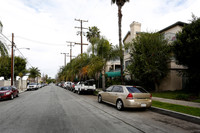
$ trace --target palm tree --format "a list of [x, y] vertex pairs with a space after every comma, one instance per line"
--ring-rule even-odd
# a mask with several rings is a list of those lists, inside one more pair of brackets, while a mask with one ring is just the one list
[[92, 47], [92, 53], [94, 56], [94, 46], [98, 38], [100, 38], [100, 33], [99, 29], [95, 26], [91, 27], [89, 27], [89, 30], [86, 35], [88, 41], [91, 43]]
[[[33, 78], [34, 80], [35, 83], [35, 78], [38, 77], [40, 77], [41, 74], [39, 69], [36, 67], [31, 67], [29, 70], [30, 76], [29, 74], [29, 78]], [[38, 82], [38, 81], [37, 80], [37, 82]]]
[[0, 41], [0, 56], [8, 56], [8, 52], [7, 49], [4, 44]]
[[112, 59], [116, 59], [118, 55], [119, 54], [117, 54], [119, 50], [111, 45], [108, 40], [102, 37], [103, 38], [100, 38], [95, 48], [95, 52], [98, 57], [102, 58], [103, 63], [104, 65], [103, 64], [102, 79], [102, 89], [105, 90], [105, 74], [107, 61], [111, 60]]
[[116, 4], [118, 7], [118, 21], [119, 35], [119, 46], [121, 53], [120, 51], [121, 55], [120, 53], [120, 59], [121, 73], [121, 79], [122, 85], [124, 81], [123, 74], [123, 54], [121, 36], [121, 27], [122, 15], [122, 11], [121, 10], [123, 6], [126, 2], [129, 2], [129, 0], [111, 0], [112, 5], [113, 4], [117, 3]]

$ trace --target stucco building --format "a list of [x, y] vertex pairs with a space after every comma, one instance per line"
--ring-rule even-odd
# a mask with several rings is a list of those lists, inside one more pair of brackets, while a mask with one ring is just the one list
[[[167, 76], [161, 83], [159, 87], [160, 90], [181, 90], [185, 85], [185, 77], [182, 77], [179, 73], [179, 71], [183, 71], [183, 70], [187, 69], [187, 68], [181, 65], [177, 65], [176, 62], [175, 57], [174, 59], [172, 56], [171, 61], [169, 64], [169, 70], [170, 70]], [[169, 46], [172, 42], [176, 40], [176, 33], [181, 32], [184, 25], [188, 25], [186, 23], [178, 21], [178, 22], [175, 23], [159, 31], [159, 33], [165, 34], [164, 35], [166, 40], [167, 38], [168, 42]]]
[[[177, 71], [181, 71], [188, 68], [183, 66], [177, 65], [175, 59], [173, 58], [171, 58], [171, 60], [169, 64], [169, 68], [170, 72], [169, 72], [167, 77], [162, 81], [159, 87], [159, 90], [180, 90], [183, 88], [184, 84], [183, 80], [185, 79], [177, 73], [179, 72]], [[169, 46], [174, 40], [175, 42], [176, 38], [175, 36], [176, 34], [177, 33], [182, 30], [183, 26], [187, 23], [179, 22], [177, 22], [159, 31], [159, 33], [163, 33], [166, 40], [167, 38]], [[135, 21], [130, 24], [130, 29], [124, 38], [123, 41], [124, 44], [127, 43], [131, 42], [141, 31], [141, 25], [139, 22], [135, 22]], [[126, 69], [129, 64], [130, 60], [130, 53], [129, 55], [130, 50], [129, 49], [124, 51], [124, 65], [125, 63], [124, 69]], [[130, 78], [130, 76], [127, 72], [126, 77], [126, 78]]]

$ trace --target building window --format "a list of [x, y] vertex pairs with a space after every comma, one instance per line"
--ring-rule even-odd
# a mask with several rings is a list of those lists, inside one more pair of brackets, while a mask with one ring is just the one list
[[129, 60], [127, 61], [125, 61], [125, 69], [130, 65], [131, 61]]

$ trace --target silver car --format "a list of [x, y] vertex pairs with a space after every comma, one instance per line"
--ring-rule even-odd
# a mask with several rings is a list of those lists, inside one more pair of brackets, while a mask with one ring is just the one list
[[99, 103], [104, 102], [114, 105], [115, 105], [118, 110], [123, 110], [123, 108], [142, 108], [147, 109], [145, 108], [150, 108], [152, 104], [152, 95], [149, 93], [143, 88], [139, 86], [130, 86], [118, 85], [114, 85], [109, 87], [104, 91], [99, 92], [98, 97], [98, 101]]

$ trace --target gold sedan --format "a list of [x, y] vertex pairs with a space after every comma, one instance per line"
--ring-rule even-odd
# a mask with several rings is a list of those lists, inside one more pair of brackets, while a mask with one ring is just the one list
[[99, 103], [104, 102], [114, 105], [115, 105], [118, 110], [123, 110], [123, 108], [150, 108], [152, 104], [152, 95], [149, 93], [143, 88], [139, 86], [130, 86], [118, 85], [114, 85], [109, 87], [104, 91], [99, 92], [98, 97], [98, 101]]

